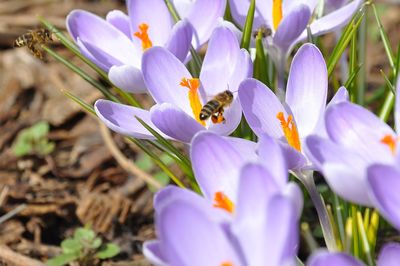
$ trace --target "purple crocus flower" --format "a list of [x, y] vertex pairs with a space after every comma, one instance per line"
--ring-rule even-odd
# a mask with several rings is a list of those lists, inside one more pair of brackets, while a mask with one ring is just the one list
[[[357, 259], [349, 255], [344, 253], [334, 252], [330, 253], [326, 251], [319, 251], [314, 254], [310, 259], [307, 264], [307, 266], [360, 266], [365, 266], [365, 264]], [[400, 257], [400, 243], [388, 243], [383, 246], [377, 260], [377, 266], [395, 266], [399, 265]]]
[[[399, 144], [398, 146], [399, 135], [398, 131], [400, 127], [400, 103], [399, 94], [398, 92], [396, 98], [395, 117], [395, 124], [397, 133], [390, 127], [371, 112], [365, 108], [349, 102], [342, 102], [332, 106], [326, 111], [325, 118], [326, 128], [329, 138], [327, 139], [316, 136], [310, 136], [306, 141], [307, 151], [311, 160], [322, 173], [333, 191], [342, 197], [353, 202], [369, 206], [374, 206], [375, 200], [371, 195], [367, 179], [367, 170], [370, 165], [377, 164], [394, 165], [399, 163]], [[374, 176], [382, 170], [371, 170]], [[376, 181], [372, 176], [370, 182]], [[385, 182], [385, 176], [381, 176]], [[397, 89], [399, 92], [399, 83]]]
[[288, 170], [284, 156], [280, 146], [270, 137], [266, 135], [261, 136], [258, 144], [239, 138], [223, 137], [211, 132], [201, 132], [192, 139], [190, 155], [193, 169], [198, 184], [204, 196], [210, 203], [210, 205], [216, 206], [226, 210], [231, 213], [235, 213], [237, 203], [241, 188], [241, 172], [243, 176], [243, 167], [250, 162], [255, 164], [251, 167], [247, 167], [246, 176], [259, 176], [260, 180], [263, 176], [273, 181], [267, 186], [272, 190], [280, 193], [291, 200], [295, 207], [299, 218], [301, 214], [303, 205], [303, 195], [296, 183], [288, 181]]
[[[307, 38], [307, 26], [318, 2], [317, 0], [286, 1], [278, 0], [260, 0], [256, 2], [256, 8], [253, 26], [253, 30], [266, 29], [270, 36], [266, 36], [266, 42], [269, 52], [279, 69], [284, 69], [286, 59], [292, 47]], [[356, 0], [322, 17], [311, 22], [310, 27], [311, 33], [316, 36], [336, 29], [346, 24], [351, 18], [362, 2], [362, 0]], [[243, 27], [248, 11], [250, 0], [229, 0], [232, 15], [234, 19], [239, 25]]]
[[[183, 20], [174, 25], [170, 14], [164, 0], [127, 0], [128, 15], [116, 10], [109, 12], [105, 20], [94, 14], [83, 10], [74, 10], [67, 16], [67, 29], [83, 54], [108, 73], [110, 81], [120, 88], [132, 92], [146, 92], [146, 87], [143, 80], [141, 68], [141, 61], [144, 51], [153, 46], [162, 46], [169, 50], [182, 61], [186, 58], [192, 41], [194, 48], [198, 48], [207, 41], [212, 31], [217, 25], [225, 10], [225, 0], [198, 0], [188, 5], [182, 17]], [[198, 23], [201, 19], [205, 23]]]
[[[217, 205], [213, 206], [204, 198], [190, 191], [174, 187], [168, 187], [159, 192], [155, 197], [154, 205], [156, 212], [156, 227], [159, 240], [144, 242], [144, 255], [155, 265], [191, 265], [195, 266], [212, 265], [224, 266], [259, 265], [295, 265], [295, 256], [297, 252], [298, 238], [298, 216], [291, 200], [278, 193], [274, 180], [268, 175], [261, 175], [259, 164], [250, 163], [243, 167], [240, 174], [236, 209], [233, 218], [227, 218], [227, 209]], [[225, 154], [229, 157], [230, 153]]]
[[[303, 151], [303, 143], [306, 137], [312, 134], [316, 134], [325, 135], [325, 130], [323, 126], [323, 116], [326, 107], [327, 89], [328, 84], [326, 64], [322, 55], [316, 46], [310, 44], [306, 44], [302, 46], [294, 57], [289, 74], [287, 88], [286, 99], [283, 105], [278, 98], [269, 88], [259, 81], [254, 79], [247, 79], [240, 85], [239, 92], [239, 97], [243, 108], [244, 114], [248, 123], [258, 137], [265, 133], [278, 140], [282, 145], [287, 154], [289, 168], [294, 170], [304, 168], [308, 163]], [[345, 88], [341, 88], [334, 98], [331, 102], [338, 102], [346, 100], [347, 96]]]
[[[187, 143], [191, 141], [192, 137], [198, 132], [206, 129], [224, 135], [230, 134], [239, 124], [241, 117], [241, 107], [236, 94], [240, 82], [252, 75], [252, 64], [249, 54], [244, 49], [240, 49], [237, 39], [230, 29], [224, 26], [219, 26], [213, 33], [210, 39], [207, 52], [203, 63], [199, 79], [193, 78], [183, 63], [167, 50], [161, 47], [152, 47], [144, 54], [142, 62], [143, 77], [147, 87], [156, 104], [152, 107], [150, 112], [145, 110], [120, 104], [105, 100], [98, 100], [95, 104], [96, 113], [107, 126], [117, 132], [138, 138], [154, 138], [134, 117], [139, 117], [152, 127], [170, 138]], [[200, 121], [199, 114], [201, 107], [215, 95], [226, 90], [233, 92], [234, 99], [231, 105], [224, 110], [225, 122], [221, 123], [208, 121]]]

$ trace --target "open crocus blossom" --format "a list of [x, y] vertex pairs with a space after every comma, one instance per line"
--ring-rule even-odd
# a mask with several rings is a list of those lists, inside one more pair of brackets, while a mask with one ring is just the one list
[[[265, 133], [274, 138], [279, 140], [286, 152], [290, 169], [299, 169], [307, 165], [307, 161], [303, 153], [303, 141], [308, 135], [315, 134], [325, 135], [325, 131], [323, 125], [323, 116], [326, 107], [327, 89], [328, 84], [326, 64], [322, 55], [316, 46], [310, 44], [306, 44], [302, 46], [294, 57], [289, 74], [285, 103], [283, 105], [275, 94], [266, 86], [257, 80], [253, 79], [247, 79], [240, 85], [239, 92], [239, 97], [243, 108], [244, 114], [248, 123], [258, 137]], [[339, 102], [346, 99], [345, 89], [343, 87], [331, 102]]]
[[[365, 264], [357, 259], [345, 253], [330, 253], [326, 251], [319, 251], [314, 254], [310, 259], [307, 264], [307, 266], [360, 266], [365, 266]], [[400, 243], [389, 243], [384, 245], [380, 252], [376, 265], [379, 266], [395, 266], [399, 265], [400, 257]]]
[[[318, 0], [303, 0], [299, 1], [289, 0], [257, 0], [256, 5], [255, 17], [253, 24], [254, 31], [262, 30], [267, 33], [266, 39], [266, 43], [270, 54], [279, 68], [285, 66], [285, 60], [292, 47], [299, 42], [305, 40], [307, 36], [307, 26], [314, 11], [318, 3]], [[349, 21], [362, 2], [362, 0], [356, 0], [310, 23], [310, 27], [312, 35], [320, 35], [343, 26]], [[243, 27], [248, 11], [250, 0], [229, 0], [232, 15], [235, 21]]]
[[[128, 15], [116, 10], [109, 12], [105, 20], [94, 14], [83, 10], [74, 10], [67, 17], [67, 29], [83, 54], [108, 73], [109, 80], [120, 88], [132, 92], [146, 92], [141, 70], [141, 61], [143, 53], [152, 46], [161, 46], [166, 48], [182, 61], [186, 59], [191, 43], [196, 49], [206, 42], [223, 15], [225, 7], [225, 0], [197, 0], [187, 6], [182, 15], [182, 20], [174, 25], [173, 20], [166, 5], [164, 0], [127, 0]], [[200, 18], [203, 23], [199, 23]]]
[[[311, 136], [306, 140], [306, 144], [309, 157], [319, 170], [323, 173], [325, 178], [333, 191], [342, 197], [353, 202], [369, 206], [374, 206], [375, 201], [371, 193], [365, 193], [370, 191], [367, 179], [367, 173], [368, 167], [374, 164], [395, 165], [399, 163], [399, 147], [398, 143], [399, 139], [400, 117], [400, 97], [397, 92], [395, 107], [395, 125], [397, 133], [390, 127], [371, 112], [365, 108], [349, 102], [342, 102], [329, 107], [325, 115], [325, 121], [327, 133], [330, 138], [327, 139], [316, 136]], [[382, 170], [371, 170], [374, 176]], [[385, 176], [379, 175], [383, 182], [386, 182]], [[371, 178], [372, 183], [377, 179]], [[396, 90], [399, 91], [399, 83]], [[396, 182], [393, 179], [389, 182]]]
[[[156, 227], [159, 239], [155, 241], [149, 241], [144, 244], [144, 255], [155, 265], [202, 265], [234, 266], [249, 265], [295, 265], [295, 256], [297, 252], [298, 238], [298, 222], [299, 216], [292, 199], [283, 194], [273, 176], [259, 163], [242, 163], [254, 159], [254, 143], [240, 139], [219, 136], [210, 132], [201, 132], [194, 139], [191, 148], [192, 161], [196, 164], [194, 168], [196, 177], [204, 194], [204, 198], [190, 191], [171, 186], [162, 190], [156, 195], [154, 203], [156, 214]], [[200, 159], [200, 149], [205, 149]], [[208, 180], [204, 180], [208, 174]]]
[[[199, 78], [193, 78], [183, 63], [176, 58], [172, 53], [161, 47], [150, 48], [144, 55], [142, 65], [143, 76], [148, 89], [156, 104], [148, 111], [104, 100], [100, 100], [95, 103], [95, 110], [99, 117], [113, 130], [120, 133], [138, 138], [154, 138], [135, 118], [136, 115], [152, 127], [170, 138], [187, 143], [191, 141], [192, 137], [198, 132], [207, 129], [222, 135], [228, 135], [237, 127], [241, 118], [241, 107], [236, 92], [241, 81], [252, 75], [252, 63], [247, 51], [240, 49], [237, 39], [230, 29], [224, 26], [218, 26], [211, 36]], [[216, 95], [226, 90], [230, 91], [233, 98], [231, 104], [224, 109], [224, 120], [220, 121], [200, 120], [200, 112], [203, 106]]]
[[[224, 209], [230, 213], [235, 214], [239, 196], [243, 180], [243, 175], [248, 176], [258, 176], [260, 179], [265, 178], [272, 181], [264, 186], [266, 186], [275, 193], [280, 193], [290, 199], [295, 207], [299, 218], [302, 211], [303, 204], [303, 195], [296, 183], [288, 181], [288, 170], [284, 156], [280, 146], [270, 137], [266, 135], [261, 136], [259, 144], [239, 138], [223, 137], [211, 132], [200, 132], [192, 139], [190, 155], [193, 169], [198, 184], [204, 196], [213, 206]], [[243, 170], [244, 166], [252, 161], [253, 165], [247, 167]]]

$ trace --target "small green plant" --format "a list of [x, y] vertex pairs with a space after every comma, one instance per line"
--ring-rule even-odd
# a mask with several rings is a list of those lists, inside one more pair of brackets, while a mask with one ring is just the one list
[[50, 154], [54, 150], [55, 146], [55, 142], [49, 142], [47, 137], [49, 130], [49, 124], [45, 121], [41, 121], [30, 127], [20, 131], [17, 137], [12, 146], [12, 150], [15, 155], [19, 157], [24, 156], [30, 154], [36, 154], [41, 156]]
[[98, 237], [94, 231], [87, 227], [76, 229], [72, 238], [68, 238], [61, 242], [62, 252], [63, 253], [47, 261], [47, 266], [59, 266], [66, 265], [72, 262], [77, 262], [81, 266], [92, 266], [99, 262], [99, 260], [110, 258], [115, 256], [121, 251], [117, 245], [110, 243], [105, 243]]

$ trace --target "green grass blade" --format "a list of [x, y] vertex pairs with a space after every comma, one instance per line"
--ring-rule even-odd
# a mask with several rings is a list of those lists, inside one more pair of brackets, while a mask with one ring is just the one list
[[328, 70], [328, 76], [332, 76], [331, 75], [336, 65], [340, 58], [340, 57], [353, 37], [357, 32], [357, 30], [365, 14], [364, 9], [361, 9], [353, 18], [351, 22], [347, 25], [342, 34], [340, 38], [331, 55], [328, 60], [327, 66]]
[[79, 75], [85, 80], [97, 89], [108, 99], [116, 102], [120, 102], [118, 98], [117, 98], [109, 92], [110, 91], [99, 82], [92, 77], [90, 76], [80, 68], [75, 65], [48, 47], [42, 44], [42, 48], [49, 54], [57, 60], [63, 64], [71, 70]]
[[85, 102], [80, 98], [69, 92], [65, 90], [61, 90], [64, 95], [65, 95], [72, 100], [78, 104], [84, 109], [88, 112], [94, 115], [95, 116], [97, 116], [92, 105], [88, 104]]
[[375, 4], [372, 4], [372, 6], [374, 14], [378, 27], [381, 38], [388, 58], [391, 69], [395, 70], [395, 60], [388, 36], [382, 25], [378, 14], [376, 8]]
[[387, 87], [391, 90], [393, 94], [397, 94], [396, 93], [395, 89], [393, 85], [387, 76], [383, 71], [384, 70], [380, 69], [380, 72], [386, 83]]
[[243, 48], [247, 50], [249, 50], [250, 43], [252, 36], [253, 32], [252, 31], [254, 17], [255, 11], [255, 0], [251, 0], [245, 23], [243, 30], [243, 33], [241, 41], [241, 48]]
[[254, 63], [253, 74], [254, 77], [262, 82], [267, 85], [271, 83], [270, 82], [268, 78], [268, 67], [266, 57], [262, 40], [262, 33], [263, 32], [259, 31], [256, 38], [256, 55]]
[[151, 157], [151, 158], [161, 169], [164, 172], [172, 179], [175, 184], [182, 188], [186, 188], [185, 186], [179, 179], [158, 156], [153, 152], [144, 144], [142, 140], [139, 140], [131, 137], [127, 137], [127, 139], [135, 144], [149, 156]]

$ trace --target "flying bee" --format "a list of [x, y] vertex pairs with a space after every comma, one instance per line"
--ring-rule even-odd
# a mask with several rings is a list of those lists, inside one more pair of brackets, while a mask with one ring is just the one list
[[228, 106], [232, 103], [233, 99], [233, 95], [231, 91], [227, 90], [224, 91], [216, 95], [209, 101], [203, 106], [200, 112], [199, 119], [203, 121], [206, 120], [211, 117], [211, 121], [215, 124], [218, 123], [225, 122], [225, 119], [223, 115], [224, 111], [224, 108]]
[[53, 41], [52, 37], [52, 33], [49, 29], [39, 28], [41, 29], [32, 30], [25, 33], [18, 37], [14, 42], [14, 47], [22, 47], [26, 46], [33, 55], [38, 58], [43, 59], [43, 57], [40, 45]]

